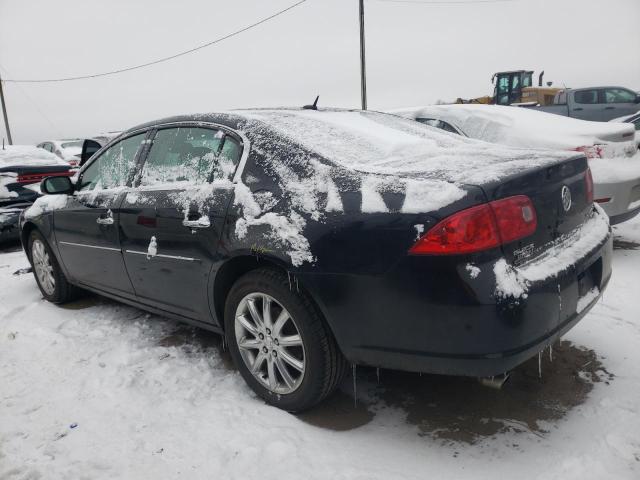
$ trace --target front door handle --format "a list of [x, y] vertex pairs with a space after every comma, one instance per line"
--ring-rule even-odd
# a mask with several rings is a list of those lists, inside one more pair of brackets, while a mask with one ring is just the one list
[[615, 107], [609, 106], [610, 107], [606, 107], [603, 109], [607, 110], [611, 110], [615, 109]]
[[572, 109], [575, 111], [581, 111], [584, 109], [580, 107], [576, 108]]
[[208, 216], [202, 216], [196, 220], [192, 220], [185, 218], [182, 222], [183, 226], [194, 229], [195, 228], [207, 228], [211, 226]]
[[96, 223], [100, 224], [101, 225], [112, 225], [114, 222], [113, 215], [111, 210], [107, 210], [106, 216], [100, 216], [96, 219]]

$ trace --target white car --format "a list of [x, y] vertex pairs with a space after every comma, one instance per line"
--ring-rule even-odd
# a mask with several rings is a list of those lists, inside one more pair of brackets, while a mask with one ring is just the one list
[[82, 149], [83, 139], [68, 139], [66, 140], [56, 140], [43, 142], [37, 145], [37, 147], [42, 148], [56, 155], [74, 167], [78, 166]]
[[635, 136], [636, 144], [640, 150], [640, 110], [634, 114], [621, 117], [610, 120], [610, 122], [615, 122], [626, 123], [634, 125], [635, 131], [636, 129]]
[[640, 213], [640, 157], [635, 140], [635, 131], [632, 123], [591, 122], [522, 108], [491, 105], [469, 104], [453, 104], [400, 109], [389, 112], [454, 133], [463, 134], [472, 138], [514, 147], [561, 150], [573, 150], [582, 152], [589, 158], [595, 186], [595, 201], [601, 205], [609, 216], [612, 224], [627, 220]]

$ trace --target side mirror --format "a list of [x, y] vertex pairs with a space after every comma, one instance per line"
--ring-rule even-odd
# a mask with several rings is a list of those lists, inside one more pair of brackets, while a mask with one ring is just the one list
[[74, 186], [69, 177], [65, 176], [58, 176], [54, 177], [47, 177], [42, 180], [40, 184], [40, 189], [42, 193], [47, 194], [69, 194], [73, 192]]
[[635, 99], [634, 103], [639, 104], [640, 104], [640, 94], [638, 94]]

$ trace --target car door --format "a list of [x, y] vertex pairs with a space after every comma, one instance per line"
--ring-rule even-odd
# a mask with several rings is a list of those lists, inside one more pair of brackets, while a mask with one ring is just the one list
[[600, 89], [585, 89], [583, 90], [577, 90], [573, 91], [573, 101], [569, 106], [569, 116], [580, 119], [594, 121], [604, 121], [605, 114], [603, 109], [603, 105], [600, 102]]
[[640, 110], [640, 104], [636, 103], [638, 96], [632, 91], [622, 88], [605, 88], [604, 91], [603, 108], [606, 121], [619, 117], [632, 114]]
[[128, 136], [104, 151], [81, 171], [76, 186], [76, 192], [68, 199], [66, 208], [54, 211], [54, 226], [56, 240], [62, 261], [69, 275], [80, 284], [96, 288], [118, 295], [133, 298], [134, 294], [132, 285], [127, 274], [119, 242], [117, 208], [124, 197], [126, 187], [134, 173], [136, 161], [147, 132], [143, 132]]
[[156, 131], [148, 154], [144, 160], [135, 188], [128, 193], [119, 209], [122, 248], [126, 267], [138, 300], [158, 308], [193, 319], [210, 322], [209, 294], [211, 290], [209, 280], [213, 268], [224, 253], [219, 253], [219, 243], [227, 209], [233, 193], [231, 180], [237, 167], [242, 149], [242, 140], [231, 132], [219, 127], [208, 127], [183, 124], [179, 126], [165, 126]]

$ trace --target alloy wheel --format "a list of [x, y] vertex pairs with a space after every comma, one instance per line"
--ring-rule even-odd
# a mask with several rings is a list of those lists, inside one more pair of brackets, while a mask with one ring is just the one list
[[239, 302], [235, 315], [235, 338], [242, 358], [249, 371], [269, 391], [279, 394], [290, 394], [299, 387], [305, 374], [305, 353], [301, 335], [293, 317], [276, 299], [267, 294], [255, 292], [247, 295]]
[[40, 285], [47, 295], [52, 295], [55, 291], [55, 278], [53, 272], [53, 266], [48, 253], [42, 241], [37, 239], [32, 242], [32, 254], [33, 266]]

